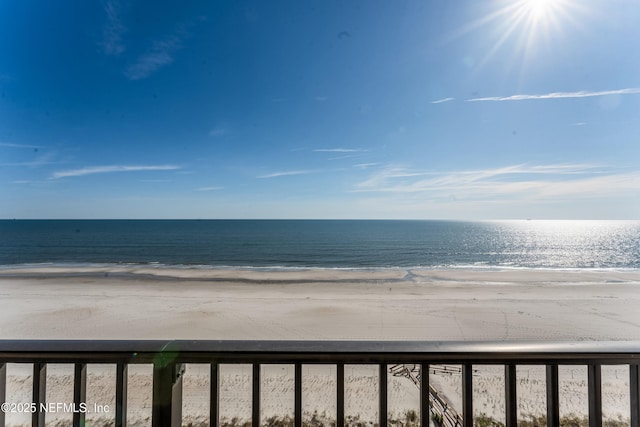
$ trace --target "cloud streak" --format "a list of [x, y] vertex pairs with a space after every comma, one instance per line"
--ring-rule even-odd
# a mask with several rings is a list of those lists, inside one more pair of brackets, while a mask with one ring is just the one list
[[612, 95], [623, 95], [640, 94], [640, 88], [626, 88], [622, 89], [601, 91], [588, 91], [566, 92], [556, 92], [545, 94], [529, 95], [531, 94], [520, 94], [503, 97], [490, 97], [474, 98], [466, 100], [466, 102], [493, 102], [516, 101], [529, 100], [552, 99], [584, 98], [591, 97], [598, 97]]
[[369, 150], [350, 148], [325, 148], [321, 149], [315, 149], [311, 151], [316, 152], [323, 152], [342, 153], [364, 152], [368, 151]]
[[219, 186], [214, 186], [212, 187], [204, 187], [198, 188], [194, 191], [204, 192], [221, 190], [224, 188]]
[[316, 172], [313, 170], [295, 170], [293, 171], [283, 171], [259, 176], [256, 178], [262, 179], [266, 179], [286, 176], [290, 176], [308, 174]]
[[121, 12], [121, 6], [119, 2], [113, 0], [105, 2], [104, 9], [107, 16], [107, 21], [103, 28], [103, 38], [101, 44], [101, 46], [105, 54], [112, 56], [117, 56], [123, 53], [126, 49], [123, 40], [123, 35], [128, 31], [122, 21]]
[[76, 177], [97, 174], [125, 172], [150, 171], [157, 171], [176, 170], [181, 168], [179, 166], [171, 165], [154, 165], [150, 166], [132, 165], [112, 165], [108, 166], [96, 166], [70, 170], [56, 172], [51, 175], [50, 179], [57, 179], [71, 177]]
[[367, 168], [378, 165], [380, 163], [359, 163], [361, 164], [356, 164], [352, 166], [355, 168], [365, 169]]
[[[176, 52], [183, 48], [183, 41], [188, 35], [187, 29], [189, 24], [178, 26], [177, 30], [163, 38], [152, 40], [148, 49], [133, 61], [129, 61], [123, 73], [128, 80], [141, 80], [148, 77], [160, 69], [174, 62]], [[118, 56], [125, 52], [126, 48], [124, 41], [124, 35], [129, 31], [123, 21], [122, 4], [119, 0], [106, 0], [103, 8], [106, 15], [106, 22], [103, 27], [102, 39], [99, 44], [105, 54], [111, 56]]]
[[432, 101], [431, 104], [437, 104], [449, 102], [455, 100], [455, 98], [449, 97], [447, 98], [445, 98]]
[[6, 143], [4, 143], [0, 142], [0, 147], [16, 148], [33, 149], [38, 149], [42, 146], [24, 144]]
[[401, 168], [387, 168], [377, 172], [355, 186], [353, 192], [372, 192], [402, 194], [415, 194], [430, 200], [445, 200], [494, 201], [551, 200], [564, 202], [572, 198], [610, 197], [640, 190], [640, 172], [622, 172], [585, 164], [554, 164], [552, 165], [515, 165], [491, 169], [442, 172], [420, 171], [411, 171]]
[[153, 42], [151, 48], [146, 52], [137, 58], [137, 60], [126, 68], [124, 74], [130, 80], [139, 80], [144, 79], [160, 69], [172, 63], [176, 52], [182, 48], [182, 41], [185, 36], [183, 31], [179, 31], [162, 40], [157, 40]]

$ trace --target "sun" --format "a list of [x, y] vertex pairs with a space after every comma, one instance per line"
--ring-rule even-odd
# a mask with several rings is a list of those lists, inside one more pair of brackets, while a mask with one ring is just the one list
[[526, 44], [530, 47], [536, 40], [545, 39], [549, 40], [565, 32], [567, 24], [572, 24], [577, 16], [578, 9], [576, 0], [504, 0], [505, 5], [499, 12], [507, 24], [509, 38], [515, 35], [522, 40], [526, 40]]
[[536, 44], [543, 43], [549, 44], [553, 40], [558, 40], [566, 31], [566, 26], [572, 23], [574, 20], [576, 10], [574, 0], [512, 0], [513, 9], [506, 16], [507, 20], [510, 20], [514, 34], [517, 34], [520, 41], [521, 49], [528, 50], [532, 49]]
[[[592, 14], [585, 2], [578, 0], [492, 0], [481, 3], [489, 5], [476, 19], [465, 24], [455, 32], [455, 38], [477, 31], [485, 41], [485, 50], [477, 55], [472, 62], [474, 68], [480, 68], [497, 57], [502, 58], [502, 62], [510, 69], [518, 63], [523, 71], [528, 63], [558, 45], [575, 30], [585, 30], [584, 22]], [[508, 48], [510, 53], [499, 52]]]
[[536, 22], [547, 19], [553, 19], [561, 4], [561, 0], [523, 0], [521, 3], [522, 11], [531, 21]]

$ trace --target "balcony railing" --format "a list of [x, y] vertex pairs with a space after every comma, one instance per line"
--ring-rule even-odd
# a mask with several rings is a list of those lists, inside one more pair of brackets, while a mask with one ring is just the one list
[[[388, 375], [396, 375], [407, 366], [405, 374], [420, 388], [420, 426], [428, 426], [430, 411], [440, 412], [445, 423], [473, 427], [473, 365], [503, 365], [505, 374], [506, 427], [517, 427], [516, 365], [542, 365], [546, 367], [547, 427], [560, 426], [558, 366], [563, 365], [584, 365], [588, 371], [589, 427], [602, 427], [601, 366], [606, 365], [629, 365], [630, 403], [629, 414], [631, 427], [640, 427], [640, 342], [589, 342], [567, 343], [505, 342], [497, 343], [390, 341], [206, 341], [37, 341], [0, 340], [0, 403], [6, 399], [6, 363], [33, 363], [32, 403], [36, 409], [32, 414], [32, 426], [44, 426], [46, 411], [40, 410], [45, 401], [47, 364], [60, 363], [74, 364], [74, 403], [78, 406], [86, 401], [87, 364], [116, 364], [115, 426], [119, 427], [127, 425], [127, 367], [132, 364], [153, 364], [152, 427], [180, 426], [182, 421], [182, 365], [188, 363], [205, 363], [211, 365], [210, 394], [210, 426], [219, 426], [219, 369], [221, 364], [252, 364], [252, 427], [260, 427], [261, 366], [271, 364], [289, 364], [294, 366], [294, 427], [302, 427], [302, 366], [309, 364], [332, 364], [336, 366], [336, 427], [345, 427], [345, 393], [344, 366], [354, 364], [378, 365], [379, 369], [379, 427], [387, 427], [387, 393]], [[429, 383], [429, 365], [460, 364], [462, 379], [462, 414], [442, 414], [443, 403]], [[73, 426], [85, 426], [85, 414], [76, 410], [73, 415]], [[0, 411], [0, 427], [5, 425], [4, 413]]]

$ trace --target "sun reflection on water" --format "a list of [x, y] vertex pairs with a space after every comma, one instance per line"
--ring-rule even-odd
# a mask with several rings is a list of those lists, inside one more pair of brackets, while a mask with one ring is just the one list
[[501, 255], [510, 259], [515, 266], [530, 262], [536, 267], [559, 267], [600, 268], [605, 266], [637, 264], [640, 257], [638, 245], [640, 234], [637, 221], [608, 221], [536, 220], [534, 221], [505, 221], [495, 222], [496, 232], [492, 246], [502, 248]]

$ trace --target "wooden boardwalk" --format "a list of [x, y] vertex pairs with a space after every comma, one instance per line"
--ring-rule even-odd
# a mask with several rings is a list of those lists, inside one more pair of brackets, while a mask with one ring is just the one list
[[[432, 384], [429, 384], [429, 403], [431, 415], [436, 417], [442, 420], [441, 427], [458, 427], [462, 426], [462, 416], [458, 413], [445, 395], [437, 390]], [[389, 366], [389, 370], [392, 375], [398, 377], [404, 377], [410, 379], [420, 390], [421, 371], [419, 365], [413, 364], [398, 364]], [[430, 367], [434, 373], [443, 373], [448, 374], [461, 373], [461, 369], [456, 367], [452, 367], [445, 365], [435, 365]]]

